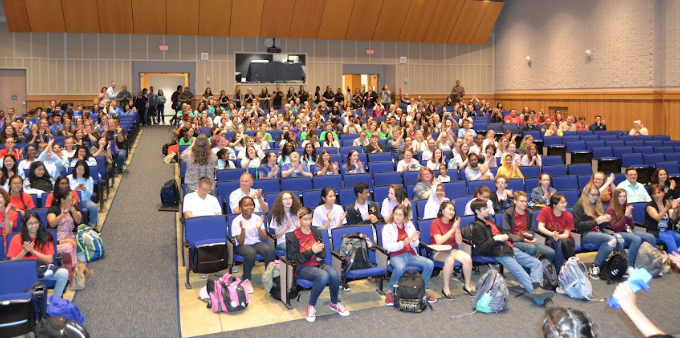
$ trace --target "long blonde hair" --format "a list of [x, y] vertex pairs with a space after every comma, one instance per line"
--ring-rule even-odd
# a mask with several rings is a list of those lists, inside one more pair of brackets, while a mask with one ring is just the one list
[[[604, 211], [600, 196], [599, 189], [591, 182], [584, 187], [579, 200], [584, 208], [584, 213], [591, 217], [595, 218], [600, 216], [604, 214]], [[598, 194], [598, 198], [594, 204], [590, 203], [589, 199], [589, 195], [591, 191], [596, 191]]]

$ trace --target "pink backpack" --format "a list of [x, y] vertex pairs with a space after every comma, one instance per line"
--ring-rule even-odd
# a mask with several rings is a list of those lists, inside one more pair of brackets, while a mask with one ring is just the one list
[[212, 276], [208, 279], [208, 289], [210, 300], [207, 307], [211, 309], [215, 313], [224, 313], [240, 311], [241, 310], [246, 309], [250, 302], [248, 294], [240, 279], [232, 275], [227, 273], [217, 279]]

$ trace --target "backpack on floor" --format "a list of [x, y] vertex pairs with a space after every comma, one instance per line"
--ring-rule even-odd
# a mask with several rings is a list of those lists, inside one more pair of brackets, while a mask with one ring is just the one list
[[394, 286], [394, 307], [400, 310], [399, 311], [421, 313], [428, 305], [425, 284], [423, 277], [420, 273], [411, 269], [407, 269], [402, 276]]
[[627, 254], [624, 249], [616, 249], [606, 261], [604, 265], [600, 268], [599, 277], [602, 279], [607, 281], [607, 284], [611, 284], [613, 281], [617, 281], [622, 279], [627, 270], [628, 265], [628, 261]]
[[85, 224], [80, 224], [77, 228], [76, 240], [77, 244], [77, 255], [80, 262], [90, 262], [101, 258], [105, 255], [105, 251], [101, 237], [93, 228]]
[[647, 242], [643, 242], [640, 247], [637, 255], [635, 261], [635, 268], [643, 268], [647, 270], [653, 277], [659, 276], [663, 272], [664, 268], [664, 262], [663, 253], [657, 249]]
[[490, 266], [488, 270], [479, 280], [476, 286], [476, 294], [472, 304], [473, 310], [474, 310], [486, 313], [498, 313], [503, 311], [506, 309], [509, 297], [509, 293], [506, 282], [501, 274]]
[[179, 188], [176, 181], [174, 179], [166, 182], [163, 186], [160, 193], [161, 199], [163, 206], [178, 206], [180, 201], [180, 193]]
[[559, 285], [557, 269], [553, 263], [545, 257], [545, 254], [539, 252], [534, 256], [541, 261], [543, 268], [543, 289], [555, 291]]
[[558, 276], [559, 286], [564, 292], [572, 298], [579, 299], [592, 299], [593, 297], [592, 286], [588, 277], [588, 272], [586, 267], [578, 257], [574, 256], [568, 259], [562, 267]]
[[340, 246], [337, 251], [338, 254], [345, 259], [343, 263], [343, 272], [346, 273], [351, 270], [367, 269], [373, 267], [369, 259], [367, 239], [359, 233], [353, 233], [344, 235]]
[[32, 294], [32, 299], [34, 303], [35, 307], [36, 321], [40, 321], [46, 317], [47, 311], [47, 289], [44, 283], [37, 281], [26, 291]]
[[48, 297], [47, 314], [51, 317], [59, 316], [63, 316], [76, 322], [81, 325], [83, 324], [84, 320], [82, 313], [74, 303], [68, 300], [53, 295]]
[[281, 300], [280, 271], [279, 269], [280, 263], [277, 259], [274, 264], [269, 264], [266, 269], [262, 276], [262, 282], [264, 286], [266, 292], [270, 294], [273, 298], [277, 300]]
[[[212, 275], [208, 280], [207, 290], [208, 290], [210, 297], [207, 307], [211, 309], [214, 313], [225, 313], [234, 312], [246, 309], [250, 302], [248, 294], [240, 279], [228, 273], [221, 276], [219, 279], [215, 280], [215, 275]], [[212, 288], [208, 285], [212, 282]]]
[[38, 323], [35, 330], [35, 334], [36, 338], [89, 338], [90, 336], [89, 332], [83, 327], [75, 321], [64, 316], [56, 316], [52, 317], [46, 318]]

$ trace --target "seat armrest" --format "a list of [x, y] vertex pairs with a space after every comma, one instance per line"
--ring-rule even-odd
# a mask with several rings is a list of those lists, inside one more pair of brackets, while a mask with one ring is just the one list
[[389, 252], [384, 248], [377, 245], [373, 245], [373, 247], [377, 254], [377, 252], [379, 252], [385, 255], [388, 255], [389, 257]]
[[582, 235], [581, 233], [576, 231], [577, 230], [572, 230], [571, 233], [572, 237], [573, 235], [574, 241], [576, 246], [580, 246], [581, 244]]
[[468, 255], [472, 256], [472, 248], [475, 246], [468, 240], [463, 240], [461, 244], [459, 246], [459, 250], [466, 252]]
[[375, 245], [376, 249], [375, 257], [377, 265], [386, 269], [389, 261], [389, 252], [383, 248], [376, 246]]

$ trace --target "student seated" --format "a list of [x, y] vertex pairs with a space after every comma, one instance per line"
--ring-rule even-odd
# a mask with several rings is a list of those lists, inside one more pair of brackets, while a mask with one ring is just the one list
[[550, 197], [550, 202], [551, 206], [544, 207], [539, 213], [536, 219], [538, 222], [538, 231], [547, 237], [545, 244], [553, 249], [559, 245], [562, 255], [560, 259], [556, 257], [555, 264], [558, 272], [562, 265], [566, 260], [575, 255], [575, 243], [571, 235], [571, 231], [574, 230], [574, 220], [572, 214], [567, 211], [567, 203], [566, 199], [563, 195], [556, 193]]
[[289, 191], [282, 191], [277, 197], [269, 213], [269, 228], [275, 230], [276, 240], [276, 250], [286, 250], [286, 234], [294, 231], [297, 229], [296, 220], [296, 215], [299, 209], [302, 208], [302, 204], [294, 194]]
[[[385, 306], [394, 306], [394, 298], [393, 293], [394, 287], [405, 272], [407, 266], [413, 266], [422, 268], [422, 275], [426, 289], [434, 267], [434, 263], [430, 260], [417, 254], [419, 247], [419, 238], [420, 234], [410, 220], [406, 218], [406, 207], [402, 205], [398, 205], [393, 211], [382, 230], [383, 241], [383, 245], [386, 250], [390, 252], [390, 258], [389, 263], [393, 269], [391, 277], [388, 284], [388, 292], [385, 298]], [[438, 300], [435, 297], [428, 295], [428, 303], [434, 303]]]
[[[37, 213], [33, 212], [27, 212], [21, 226], [21, 233], [13, 237], [8, 247], [7, 256], [10, 260], [33, 259], [38, 260], [40, 265], [49, 265], [53, 263], [55, 249], [54, 240], [51, 235], [46, 229]], [[67, 269], [63, 268], [48, 269], [46, 274], [53, 273], [48, 276], [39, 277], [39, 281], [51, 280], [56, 281], [56, 285], [54, 289], [54, 295], [61, 298], [62, 297], [69, 278], [69, 273]]]
[[539, 176], [539, 183], [537, 187], [532, 190], [531, 195], [531, 202], [534, 208], [543, 208], [550, 205], [552, 196], [556, 194], [558, 191], [550, 186], [551, 182], [551, 176], [546, 173], [541, 173]]
[[428, 219], [436, 218], [439, 213], [440, 207], [444, 201], [450, 200], [445, 196], [445, 188], [441, 183], [435, 182], [432, 187], [432, 192], [429, 197], [424, 209], [423, 218]]
[[251, 273], [255, 263], [258, 254], [264, 257], [265, 268], [274, 260], [275, 256], [273, 248], [266, 243], [267, 239], [267, 235], [264, 225], [264, 217], [253, 214], [255, 207], [255, 203], [252, 197], [246, 196], [239, 201], [239, 208], [242, 213], [232, 221], [231, 228], [231, 233], [236, 241], [236, 245], [235, 254], [243, 256], [243, 274], [241, 279], [245, 285], [246, 291], [250, 294], [254, 293], [251, 280]]
[[411, 219], [412, 214], [411, 204], [408, 198], [406, 193], [401, 185], [392, 184], [388, 191], [388, 196], [382, 201], [381, 208], [381, 214], [385, 220], [388, 219], [395, 207], [400, 204], [404, 204], [407, 208], [407, 217]]
[[660, 241], [667, 245], [667, 253], [678, 253], [678, 246], [680, 246], [680, 234], [673, 230], [673, 226], [671, 221], [676, 221], [678, 218], [678, 209], [680, 205], [680, 200], [677, 199], [673, 201], [666, 199], [663, 187], [657, 184], [653, 184], [650, 189], [652, 197], [652, 201], [647, 203], [645, 216], [644, 225], [651, 234], [657, 234]]
[[[313, 285], [306, 311], [306, 320], [309, 322], [314, 322], [316, 318], [316, 310], [315, 309], [318, 298], [327, 284], [329, 286], [330, 296], [330, 301], [329, 308], [342, 316], [349, 316], [350, 312], [344, 308], [339, 299], [340, 276], [337, 271], [332, 266], [325, 264], [325, 260], [326, 253], [320, 230], [312, 226], [312, 211], [306, 207], [302, 207], [297, 211], [296, 230], [287, 234], [285, 245], [287, 253], [287, 257], [293, 261], [298, 268], [296, 272], [298, 277], [307, 280], [313, 280]], [[276, 211], [276, 202], [274, 209]]]
[[[528, 255], [517, 248], [509, 241], [509, 236], [501, 233], [496, 224], [488, 220], [489, 214], [488, 206], [485, 202], [477, 200], [472, 203], [471, 208], [475, 215], [475, 220], [470, 224], [472, 236], [472, 240], [474, 244], [473, 255], [490, 256], [494, 258], [512, 273], [525, 290], [529, 293], [531, 298], [539, 305], [545, 305], [546, 302], [551, 303], [554, 292], [540, 288], [543, 282], [543, 267], [541, 263], [537, 258]], [[524, 270], [529, 269], [529, 274]]]
[[627, 198], [625, 190], [616, 188], [614, 191], [613, 197], [606, 212], [610, 217], [609, 228], [614, 231], [624, 239], [624, 247], [627, 243], [629, 247], [628, 254], [628, 264], [633, 267], [636, 259], [639, 248], [642, 242], [646, 242], [655, 247], [657, 242], [655, 236], [650, 233], [640, 231], [635, 228], [632, 212], [634, 207], [627, 203]]
[[471, 204], [476, 201], [481, 201], [487, 205], [488, 209], [488, 214], [495, 215], [495, 211], [494, 210], [492, 201], [490, 199], [491, 194], [490, 189], [486, 186], [480, 186], [475, 189], [474, 194], [474, 198], [469, 201], [466, 205], [465, 210], [465, 215], [475, 215], [471, 208]]
[[[582, 244], [593, 244], [598, 247], [598, 251], [590, 270], [591, 279], [599, 279], [599, 273], [607, 258], [615, 249], [622, 249], [624, 241], [620, 235], [616, 234], [612, 236], [602, 231], [605, 226], [608, 226], [611, 219], [610, 215], [604, 213], [604, 210], [601, 202], [599, 189], [593, 184], [589, 182], [583, 190], [578, 202], [574, 205], [573, 212], [575, 227], [582, 235]], [[634, 267], [629, 265], [627, 271], [628, 274], [632, 273]]]
[[184, 198], [183, 204], [184, 216], [185, 219], [201, 216], [216, 215], [222, 215], [222, 208], [217, 198], [211, 195], [210, 194], [213, 184], [211, 179], [207, 177], [203, 177], [199, 180], [198, 189], [194, 192], [187, 194]]
[[509, 208], [513, 206], [513, 191], [509, 189], [506, 189], [508, 184], [508, 179], [503, 174], [495, 176], [495, 181], [496, 191], [490, 193], [490, 199], [493, 204], [493, 208], [495, 213], [500, 213], [504, 212]]
[[327, 230], [330, 238], [332, 228], [333, 229], [344, 225], [348, 223], [346, 219], [347, 214], [340, 205], [335, 204], [336, 198], [336, 193], [332, 188], [326, 187], [321, 190], [321, 200], [319, 206], [315, 208], [313, 218], [313, 225], [321, 230]]
[[555, 250], [540, 242], [539, 244], [534, 223], [533, 210], [528, 207], [528, 198], [526, 192], [522, 191], [518, 191], [513, 193], [514, 206], [509, 208], [504, 212], [501, 232], [508, 235], [513, 245], [532, 257], [538, 252], [542, 252], [549, 261], [554, 261], [555, 255]]
[[367, 184], [359, 181], [354, 187], [354, 192], [357, 197], [357, 199], [349, 208], [347, 212], [347, 224], [351, 225], [358, 224], [372, 224], [383, 223], [385, 222], [375, 202], [369, 200], [370, 196], [369, 188]]
[[471, 285], [472, 265], [471, 257], [465, 252], [458, 249], [458, 245], [462, 242], [462, 238], [460, 230], [460, 219], [456, 216], [454, 204], [450, 201], [444, 201], [441, 205], [436, 219], [432, 221], [430, 228], [431, 236], [431, 243], [439, 245], [451, 245], [453, 249], [449, 252], [436, 252], [433, 259], [444, 263], [443, 273], [443, 288], [442, 293], [446, 299], [455, 299], [450, 292], [449, 285], [455, 262], [458, 261], [463, 265], [463, 271], [464, 283], [463, 292], [472, 298], [476, 294], [474, 289]]

